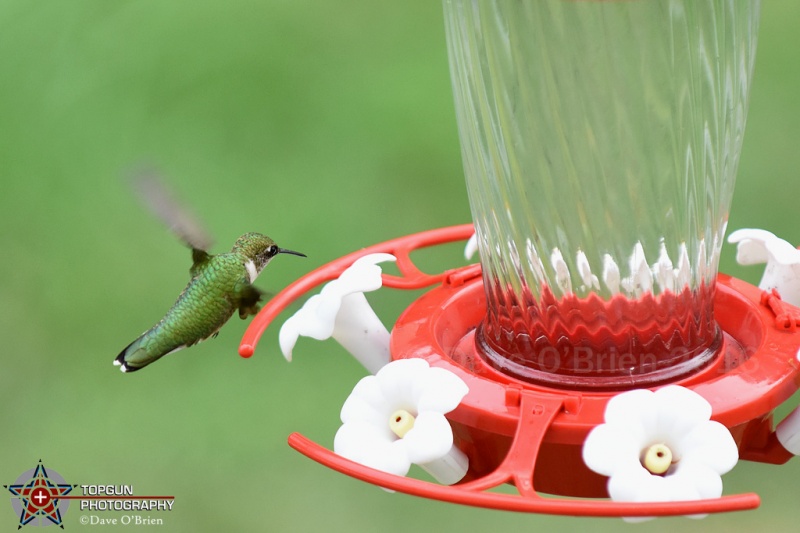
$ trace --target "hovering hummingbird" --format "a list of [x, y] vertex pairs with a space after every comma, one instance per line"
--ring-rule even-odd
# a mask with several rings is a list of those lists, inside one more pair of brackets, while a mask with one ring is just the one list
[[191, 279], [172, 307], [160, 321], [123, 349], [113, 362], [124, 372], [136, 371], [164, 356], [217, 335], [220, 329], [238, 309], [241, 320], [258, 313], [262, 292], [252, 284], [267, 264], [278, 254], [290, 254], [305, 257], [302, 253], [278, 247], [272, 239], [259, 233], [247, 233], [238, 238], [230, 252], [217, 255], [210, 254], [206, 251], [210, 243], [192, 217], [171, 200], [161, 185], [156, 180], [141, 180], [138, 185], [143, 196], [151, 209], [171, 225], [173, 229], [192, 250]]

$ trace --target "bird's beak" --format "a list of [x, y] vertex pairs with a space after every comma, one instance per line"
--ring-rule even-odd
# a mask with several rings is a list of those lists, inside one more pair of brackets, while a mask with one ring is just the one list
[[299, 252], [281, 248], [279, 248], [277, 253], [289, 254], [304, 257], [308, 257], [304, 254]]

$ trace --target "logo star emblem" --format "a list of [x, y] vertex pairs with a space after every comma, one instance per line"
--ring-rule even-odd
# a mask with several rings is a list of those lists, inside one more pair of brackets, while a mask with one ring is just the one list
[[71, 492], [75, 485], [60, 483], [49, 478], [46, 469], [40, 460], [31, 477], [27, 481], [18, 479], [16, 484], [3, 486], [17, 499], [21, 501], [20, 519], [18, 529], [32, 521], [37, 517], [41, 520], [46, 519], [63, 529], [59, 498]]

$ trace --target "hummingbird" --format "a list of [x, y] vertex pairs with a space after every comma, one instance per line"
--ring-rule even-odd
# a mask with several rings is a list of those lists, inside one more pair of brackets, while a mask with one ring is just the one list
[[148, 179], [139, 183], [141, 192], [149, 205], [157, 215], [169, 222], [173, 229], [192, 250], [191, 279], [170, 309], [159, 322], [143, 333], [120, 352], [113, 363], [124, 372], [136, 371], [164, 356], [218, 335], [220, 329], [238, 309], [239, 318], [244, 319], [258, 312], [263, 293], [252, 284], [270, 261], [280, 253], [306, 257], [303, 253], [279, 247], [271, 238], [256, 232], [246, 233], [238, 238], [229, 252], [216, 255], [209, 254], [207, 248], [210, 243], [190, 216], [172, 201], [158, 182]]

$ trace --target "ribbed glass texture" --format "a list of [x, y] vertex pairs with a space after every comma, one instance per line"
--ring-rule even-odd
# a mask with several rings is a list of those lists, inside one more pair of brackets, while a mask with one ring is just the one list
[[708, 361], [720, 344], [720, 333], [713, 319], [713, 291], [743, 135], [756, 46], [759, 2], [748, 0], [444, 0], [449, 57], [466, 180], [482, 263], [489, 312], [477, 335], [485, 357], [502, 370], [535, 380], [549, 380], [548, 374], [572, 376], [556, 384], [607, 383], [616, 388], [632, 375], [651, 374], [661, 380], [690, 371]]

